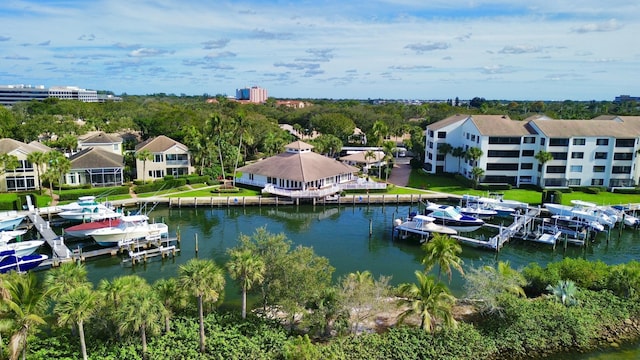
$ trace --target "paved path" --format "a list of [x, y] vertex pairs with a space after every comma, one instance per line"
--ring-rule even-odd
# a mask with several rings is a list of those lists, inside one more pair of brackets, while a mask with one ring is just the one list
[[388, 182], [398, 186], [408, 186], [409, 176], [411, 172], [411, 167], [409, 163], [411, 158], [407, 157], [402, 158], [398, 158], [398, 160], [395, 164], [389, 177]]

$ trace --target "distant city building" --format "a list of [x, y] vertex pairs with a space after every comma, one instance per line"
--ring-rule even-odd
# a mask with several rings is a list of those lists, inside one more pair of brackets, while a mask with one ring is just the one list
[[236, 100], [247, 100], [252, 103], [263, 103], [267, 100], [268, 96], [267, 94], [267, 90], [256, 86], [249, 88], [236, 89]]
[[85, 102], [98, 102], [98, 98], [97, 91], [83, 89], [71, 86], [58, 86], [47, 88], [42, 85], [35, 86], [18, 84], [20, 85], [0, 85], [0, 105], [6, 106], [10, 106], [16, 103], [21, 102], [34, 100], [38, 101], [42, 101], [48, 98], [70, 99]]
[[640, 102], [640, 97], [634, 97], [627, 95], [621, 95], [615, 97], [614, 102], [619, 103], [631, 101]]

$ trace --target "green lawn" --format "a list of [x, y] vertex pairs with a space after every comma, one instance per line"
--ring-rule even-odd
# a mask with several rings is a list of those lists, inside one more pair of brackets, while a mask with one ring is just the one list
[[[479, 195], [487, 195], [487, 191], [474, 190], [466, 187], [454, 177], [447, 175], [436, 175], [426, 174], [422, 171], [418, 169], [414, 169], [411, 174], [409, 180], [409, 186], [418, 188], [447, 193], [462, 195], [466, 194]], [[577, 191], [562, 194], [562, 203], [569, 205], [571, 200], [581, 200], [595, 203], [601, 205], [610, 205], [619, 204], [640, 203], [640, 195], [621, 194], [608, 192], [601, 192], [598, 194], [589, 194]], [[504, 199], [518, 200], [533, 205], [537, 205], [541, 203], [542, 197], [542, 193], [538, 191], [521, 189], [513, 189], [498, 192], [504, 193]]]

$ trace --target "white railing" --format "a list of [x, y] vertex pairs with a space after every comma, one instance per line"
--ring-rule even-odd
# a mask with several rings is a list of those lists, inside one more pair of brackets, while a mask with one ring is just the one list
[[387, 189], [387, 183], [380, 183], [372, 181], [357, 181], [355, 182], [344, 183], [339, 185], [342, 190], [358, 190], [363, 189], [361, 190], [380, 189]]
[[294, 198], [315, 198], [322, 197], [334, 194], [341, 191], [340, 187], [333, 185], [334, 186], [318, 189], [296, 190], [277, 188], [271, 184], [266, 184], [262, 191], [264, 193], [268, 193], [276, 195], [289, 197]]

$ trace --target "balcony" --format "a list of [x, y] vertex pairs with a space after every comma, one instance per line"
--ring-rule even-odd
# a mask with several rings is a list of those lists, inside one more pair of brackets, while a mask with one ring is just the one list
[[169, 166], [189, 166], [189, 160], [166, 160], [166, 165]]

